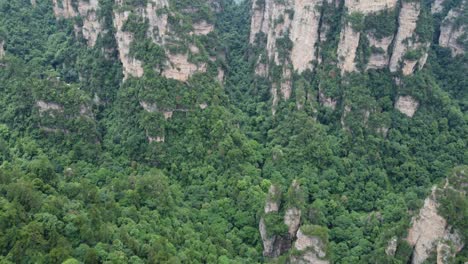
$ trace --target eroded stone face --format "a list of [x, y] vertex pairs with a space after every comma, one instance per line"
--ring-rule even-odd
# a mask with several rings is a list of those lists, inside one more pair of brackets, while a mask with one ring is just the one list
[[278, 202], [276, 198], [279, 194], [280, 196], [280, 191], [278, 187], [274, 185], [271, 185], [269, 189], [268, 196], [264, 209], [265, 214], [272, 212], [278, 212], [279, 208], [279, 200]]
[[314, 253], [315, 252], [316, 256], [320, 258], [324, 258], [326, 256], [326, 252], [324, 250], [324, 246], [320, 238], [312, 236], [308, 236], [306, 235], [299, 229], [297, 233], [297, 239], [294, 244], [295, 249], [301, 251], [307, 250], [308, 249], [312, 249]]
[[169, 64], [163, 71], [163, 76], [181, 81], [186, 81], [196, 72], [206, 72], [206, 64], [197, 65], [188, 61], [188, 54], [169, 54], [168, 57]]
[[408, 233], [408, 243], [414, 247], [412, 264], [417, 264], [422, 263], [429, 255], [429, 254], [433, 249], [434, 242], [445, 235], [446, 220], [437, 213], [437, 205], [432, 195], [424, 200], [424, 205], [417, 218], [413, 219], [413, 223]]
[[413, 97], [409, 96], [399, 96], [395, 105], [395, 108], [401, 112], [402, 113], [409, 117], [413, 117], [419, 106], [419, 102], [414, 99]]
[[467, 32], [468, 27], [465, 25], [458, 25], [460, 26], [455, 25], [455, 21], [458, 17], [462, 16], [464, 4], [465, 6], [467, 1], [463, 1], [460, 8], [455, 8], [451, 9], [442, 23], [440, 31], [439, 44], [440, 46], [448, 48], [451, 50], [453, 56], [464, 54], [465, 51], [463, 46], [457, 41], [461, 36]]
[[316, 59], [316, 45], [319, 40], [319, 28], [320, 12], [317, 7], [322, 3], [322, 0], [295, 0], [295, 11], [293, 20], [291, 26], [291, 33], [290, 37], [293, 43], [293, 47], [291, 53], [291, 59], [294, 69], [300, 73], [307, 69], [312, 69], [312, 65], [311, 62]]
[[414, 36], [418, 18], [420, 13], [420, 2], [406, 2], [404, 1], [400, 10], [399, 19], [399, 25], [397, 34], [395, 38], [393, 51], [389, 66], [391, 72], [395, 72], [399, 70], [399, 66], [402, 62], [403, 66], [402, 71], [404, 75], [408, 75], [413, 74], [416, 64], [419, 64], [419, 68], [423, 67], [427, 58], [426, 54], [416, 61], [405, 60], [404, 57], [408, 51], [420, 49], [426, 52], [428, 44], [415, 41], [413, 41], [413, 36]]
[[5, 55], [4, 45], [4, 41], [0, 41], [0, 59], [2, 59]]
[[369, 34], [368, 33], [367, 37], [369, 41], [369, 45], [372, 47], [379, 48], [384, 52], [382, 53], [372, 53], [369, 58], [367, 69], [381, 69], [387, 67], [389, 62], [388, 49], [393, 40], [393, 36], [391, 36], [380, 39], [375, 38], [373, 35]]
[[[88, 46], [92, 47], [94, 46], [99, 35], [103, 31], [103, 27], [97, 16], [97, 12], [99, 8], [99, 4], [98, 0], [81, 0], [77, 1], [77, 10], [75, 10], [72, 4], [72, 0], [53, 0], [53, 8], [56, 18], [61, 18], [68, 19], [73, 18], [79, 16], [82, 18], [83, 23], [81, 28], [75, 25], [75, 33], [77, 34], [81, 32], [84, 38], [87, 42]], [[35, 1], [31, 3], [35, 6]]]

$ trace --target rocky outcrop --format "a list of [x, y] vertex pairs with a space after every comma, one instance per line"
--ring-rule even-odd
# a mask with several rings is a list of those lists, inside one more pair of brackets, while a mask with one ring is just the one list
[[294, 69], [300, 73], [307, 69], [312, 69], [312, 61], [316, 59], [316, 45], [319, 39], [320, 11], [317, 7], [322, 3], [322, 0], [296, 0], [294, 7], [295, 12], [291, 26], [291, 35], [290, 37], [293, 43], [293, 47], [291, 53], [291, 59]]
[[41, 115], [47, 112], [48, 113], [53, 116], [53, 112], [62, 112], [64, 111], [64, 107], [63, 106], [53, 102], [48, 102], [40, 100], [36, 102], [36, 105], [39, 111], [40, 115]]
[[338, 47], [337, 53], [338, 57], [338, 66], [341, 70], [341, 75], [348, 72], [352, 72], [356, 70], [355, 59], [356, 55], [356, 51], [359, 44], [360, 34], [359, 32], [355, 31], [350, 23], [347, 23], [344, 27], [340, 34], [340, 41]]
[[[419, 43], [415, 35], [415, 31], [420, 11], [420, 2], [407, 2], [403, 1], [398, 20], [399, 25], [397, 34], [395, 38], [393, 51], [389, 66], [391, 72], [396, 72], [401, 68], [403, 75], [409, 75], [413, 73], [416, 65], [419, 65], [419, 69], [423, 67], [427, 58], [427, 49], [429, 45], [428, 43]], [[419, 53], [419, 58], [415, 59], [411, 58], [406, 58], [407, 52], [415, 52]]]
[[319, 101], [323, 106], [328, 107], [334, 110], [336, 108], [337, 102], [336, 100], [330, 97], [327, 97], [324, 93], [320, 91], [319, 94]]
[[374, 52], [370, 55], [369, 60], [367, 65], [367, 69], [380, 69], [384, 68], [388, 66], [389, 57], [388, 52], [389, 47], [393, 40], [393, 36], [385, 37], [381, 39], [379, 39], [375, 38], [372, 34], [368, 34], [367, 37], [369, 41], [369, 45], [374, 48], [378, 50], [380, 50], [380, 52]]
[[74, 7], [71, 0], [53, 0], [54, 8], [53, 6], [54, 13], [57, 18], [64, 18], [66, 19], [73, 18], [79, 15], [82, 19], [83, 22], [81, 27], [75, 24], [75, 32], [78, 33], [80, 32], [87, 41], [88, 46], [93, 47], [95, 44], [99, 34], [103, 31], [103, 26], [98, 17], [97, 14], [99, 8], [99, 4], [98, 0], [81, 0], [77, 1], [77, 11]]
[[345, 0], [345, 6], [348, 10], [348, 13], [359, 12], [365, 14], [373, 13], [375, 12], [382, 11], [382, 10], [394, 8], [398, 2], [397, 0]]
[[201, 20], [203, 21], [193, 24], [193, 33], [197, 35], [206, 35], [210, 33], [214, 30], [214, 25], [210, 24], [204, 20]]
[[300, 228], [297, 233], [297, 239], [294, 244], [295, 250], [299, 251], [299, 254], [294, 254], [291, 258], [292, 263], [315, 264], [326, 264], [331, 263], [324, 258], [326, 257], [325, 244], [326, 242], [322, 241], [322, 239], [317, 236], [306, 235]]
[[114, 12], [114, 26], [116, 30], [115, 35], [119, 53], [119, 57], [123, 67], [124, 79], [131, 77], [141, 77], [144, 72], [143, 67], [143, 63], [130, 55], [130, 46], [134, 38], [133, 34], [130, 32], [123, 31], [123, 25], [127, 20], [130, 14], [129, 10], [122, 12]]
[[278, 212], [279, 210], [279, 200], [278, 198], [281, 194], [279, 188], [275, 185], [271, 185], [269, 189], [267, 200], [264, 209], [264, 213], [266, 214], [272, 212]]
[[[413, 247], [412, 264], [421, 264], [428, 258], [431, 253], [436, 252], [437, 256], [437, 263], [447, 263], [445, 260], [449, 258], [453, 254], [461, 250], [463, 244], [461, 239], [457, 232], [451, 232], [451, 228], [447, 226], [446, 219], [439, 215], [437, 210], [438, 204], [436, 194], [436, 187], [434, 187], [430, 196], [424, 200], [424, 204], [417, 217], [413, 218], [411, 227], [408, 232], [407, 242]], [[453, 253], [449, 244], [455, 244], [455, 251]]]
[[[317, 52], [317, 43], [319, 39], [320, 11], [320, 6], [323, 0], [289, 0], [281, 1], [267, 0], [265, 1], [253, 1], [250, 39], [250, 43], [254, 45], [256, 38], [262, 36], [262, 42], [258, 44], [265, 44], [265, 52], [257, 59], [256, 74], [264, 77], [268, 77], [270, 61], [282, 67], [281, 76], [272, 86], [273, 104], [272, 112], [275, 112], [274, 108], [279, 100], [280, 96], [285, 100], [289, 99], [292, 93], [292, 77], [294, 70], [300, 73], [308, 69], [313, 69], [312, 61], [316, 60]], [[292, 43], [291, 47], [286, 43]]]
[[419, 102], [414, 99], [413, 97], [409, 96], [399, 96], [395, 104], [395, 108], [402, 113], [411, 118], [415, 113], [417, 110], [419, 106]]
[[443, 10], [443, 6], [444, 0], [435, 0], [432, 5], [431, 8], [431, 12], [432, 14], [439, 13]]
[[[356, 71], [356, 67], [355, 63], [356, 53], [358, 47], [361, 34], [360, 32], [355, 30], [350, 22], [347, 22], [342, 30], [340, 34], [340, 40], [337, 51], [338, 61], [338, 66], [343, 74], [347, 72], [351, 72]], [[355, 13], [368, 14], [373, 13], [387, 9], [395, 8], [397, 1], [395, 0], [364, 0], [360, 1], [356, 0], [345, 0], [345, 6], [348, 15]]]
[[4, 41], [1, 41], [0, 39], [0, 59], [2, 59], [5, 55], [4, 45]]
[[395, 235], [395, 237], [391, 237], [393, 238], [388, 242], [387, 248], [385, 249], [385, 253], [389, 256], [394, 256], [396, 252], [398, 243], [398, 239]]
[[468, 25], [459, 23], [457, 21], [463, 14], [466, 5], [466, 1], [463, 1], [460, 8], [455, 8], [451, 9], [446, 17], [443, 21], [440, 30], [439, 45], [450, 49], [452, 53], [452, 57], [460, 54], [464, 54], [465, 50], [463, 45], [460, 40], [462, 39], [468, 30]]
[[168, 54], [168, 60], [169, 64], [163, 71], [163, 76], [181, 81], [186, 81], [196, 72], [206, 72], [206, 64], [197, 65], [192, 63], [188, 61], [188, 54]]

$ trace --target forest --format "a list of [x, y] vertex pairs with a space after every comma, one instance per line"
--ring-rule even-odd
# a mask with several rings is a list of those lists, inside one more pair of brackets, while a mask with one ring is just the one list
[[[361, 34], [356, 54], [356, 72], [340, 75], [336, 63], [339, 59], [336, 51], [342, 27], [349, 22], [356, 31], [369, 32], [382, 39], [398, 30], [397, 10], [366, 16], [356, 13], [346, 16], [342, 2], [339, 7], [323, 2], [321, 22], [330, 24], [326, 40], [320, 50], [321, 64], [314, 62], [315, 69], [292, 73], [289, 80], [293, 88], [289, 98], [276, 100], [271, 87], [286, 80], [284, 67], [295, 44], [287, 37], [276, 40], [279, 65], [266, 58], [267, 35], [258, 33], [254, 45], [249, 39], [254, 0], [237, 1], [231, 0], [194, 1], [180, 0], [64, 0], [58, 7], [65, 9], [67, 3], [77, 10], [82, 5], [99, 2], [99, 10], [94, 14], [103, 29], [91, 47], [85, 32], [77, 34], [77, 25], [86, 26], [86, 19], [79, 16], [56, 18], [56, 1], [0, 0], [0, 263], [294, 263], [294, 249], [275, 259], [265, 255], [259, 223], [264, 221], [271, 235], [285, 236], [289, 229], [283, 222], [283, 215], [289, 207], [299, 208], [302, 233], [323, 239], [328, 263], [411, 263], [413, 247], [404, 239], [434, 185], [439, 187], [439, 213], [460, 236], [464, 245], [468, 239], [468, 202], [466, 198], [468, 149], [468, 58], [465, 53], [452, 56], [450, 49], [437, 43], [444, 16], [430, 14], [430, 0], [420, 1], [423, 7], [416, 31], [419, 41], [428, 41], [427, 62], [422, 68], [407, 76], [384, 69], [365, 70], [371, 54], [382, 52]], [[149, 2], [168, 3], [154, 14], [166, 18], [172, 35], [164, 36], [161, 30], [152, 30], [151, 17], [142, 18], [139, 13]], [[126, 54], [141, 63], [140, 76], [127, 74], [119, 40], [130, 34], [134, 37]], [[397, 97], [410, 96], [420, 103], [412, 118], [396, 109]], [[444, 263], [468, 263], [468, 250], [465, 246]], [[186, 80], [173, 79], [169, 67], [194, 69]], [[265, 203], [274, 198], [280, 206], [276, 213], [265, 213]], [[409, 50], [402, 58], [417, 61], [426, 50]], [[445, 0], [442, 12], [446, 13], [464, 0]], [[385, 254], [392, 237], [399, 238], [394, 255]], [[268, 65], [268, 77], [256, 75], [259, 61]], [[462, 28], [467, 22], [467, 6], [457, 22]], [[116, 22], [119, 12], [128, 16], [120, 29]], [[298, 12], [287, 11], [283, 20], [293, 19]], [[333, 108], [323, 103], [322, 97], [333, 98]], [[433, 252], [424, 263], [439, 263]], [[277, 186], [279, 195], [271, 198], [271, 186]], [[263, 2], [282, 2], [277, 0], [257, 0], [257, 6]], [[466, 32], [458, 39], [466, 46]], [[443, 188], [447, 181], [454, 188]]]

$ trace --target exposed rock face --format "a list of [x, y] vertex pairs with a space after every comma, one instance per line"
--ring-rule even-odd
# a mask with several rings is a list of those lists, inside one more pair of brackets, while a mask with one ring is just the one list
[[395, 108], [401, 112], [402, 113], [409, 117], [413, 117], [413, 116], [417, 110], [419, 105], [419, 102], [414, 99], [413, 97], [409, 96], [399, 96], [395, 104]]
[[[72, 18], [76, 16], [77, 14], [74, 9], [72, 4], [72, 0], [53, 0], [54, 8], [53, 6], [54, 13], [56, 17], [68, 18]], [[62, 1], [61, 5], [63, 6], [61, 7], [60, 8], [59, 1]]]
[[443, 9], [443, 5], [442, 5], [444, 1], [445, 0], [435, 0], [432, 5], [431, 9], [431, 13], [433, 14], [441, 12]]
[[288, 233], [291, 238], [295, 237], [300, 224], [301, 214], [301, 210], [298, 210], [300, 209], [293, 207], [295, 208], [288, 208], [285, 213], [284, 219], [284, 223], [288, 226]]
[[163, 76], [174, 79], [182, 81], [187, 81], [190, 76], [197, 72], [206, 72], [206, 64], [202, 64], [199, 66], [189, 62], [188, 59], [188, 54], [169, 54], [168, 59], [170, 64], [163, 71]]
[[[340, 34], [340, 40], [337, 51], [338, 59], [338, 66], [341, 70], [341, 73], [352, 72], [356, 70], [355, 60], [356, 56], [356, 51], [359, 45], [360, 33], [353, 29], [352, 25], [348, 22], [344, 27]], [[345, 6], [347, 9], [348, 14], [353, 14], [351, 13], [358, 12], [364, 14], [368, 14], [388, 9], [395, 8], [397, 1], [395, 0], [365, 0], [361, 1], [355, 0], [345, 0]]]
[[72, 0], [53, 0], [54, 8], [53, 6], [54, 13], [57, 18], [63, 18], [67, 19], [76, 17], [76, 16], [80, 15], [83, 21], [83, 24], [81, 29], [76, 26], [75, 32], [81, 32], [83, 36], [87, 41], [88, 46], [93, 47], [95, 44], [99, 34], [103, 31], [103, 27], [97, 16], [97, 11], [99, 8], [99, 4], [98, 0], [81, 0], [77, 1], [77, 10], [75, 10], [72, 4]]
[[200, 23], [193, 24], [194, 32], [194, 34], [199, 35], [206, 35], [213, 31], [214, 30], [214, 26], [211, 24], [210, 24], [203, 20], [204, 21], [198, 22]]
[[339, 61], [338, 66], [341, 70], [342, 75], [347, 72], [352, 72], [356, 70], [355, 60], [357, 47], [359, 46], [360, 33], [355, 31], [352, 27], [350, 23], [347, 23], [344, 27], [340, 34], [340, 41], [337, 52]]
[[[413, 74], [416, 64], [419, 64], [419, 68], [422, 68], [426, 62], [427, 56], [426, 51], [429, 44], [423, 43], [419, 43], [413, 40], [420, 10], [420, 2], [407, 2], [403, 1], [399, 16], [399, 25], [397, 34], [395, 38], [393, 51], [389, 66], [391, 72], [397, 72], [401, 63], [403, 64], [402, 71], [404, 75], [408, 75]], [[423, 55], [417, 60], [411, 60], [405, 59], [405, 56], [408, 51], [414, 51], [419, 49], [423, 50]]]
[[439, 44], [440, 46], [450, 48], [451, 52], [452, 52], [452, 56], [456, 56], [465, 52], [463, 45], [458, 41], [465, 33], [468, 29], [467, 25], [460, 25], [454, 21], [461, 16], [462, 16], [464, 7], [466, 5], [466, 1], [463, 1], [460, 8], [455, 8], [451, 9], [446, 17], [442, 23], [440, 31]]
[[385, 251], [386, 254], [390, 256], [394, 256], [396, 252], [398, 239], [397, 237], [392, 237], [392, 238], [389, 242]]
[[311, 61], [316, 60], [316, 44], [319, 39], [319, 28], [320, 12], [317, 7], [322, 3], [322, 0], [295, 0], [295, 10], [294, 17], [291, 26], [291, 39], [293, 43], [293, 47], [291, 53], [291, 59], [294, 69], [300, 73], [307, 69], [312, 69]]
[[[269, 235], [263, 216], [260, 220], [259, 226], [260, 234], [262, 239], [264, 251], [263, 252], [264, 256], [273, 258], [279, 256], [290, 248], [291, 242], [289, 239], [279, 235]], [[270, 186], [270, 187], [266, 203], [264, 209], [265, 214], [273, 213], [277, 213], [279, 210], [280, 203], [279, 199], [280, 191], [278, 187], [274, 185]]]
[[276, 197], [280, 195], [280, 191], [278, 187], [274, 185], [270, 185], [268, 196], [264, 209], [265, 214], [272, 212], [278, 212], [279, 208], [279, 202], [277, 198]]
[[1, 59], [5, 56], [4, 45], [4, 41], [0, 41], [0, 59]]
[[158, 110], [157, 106], [156, 104], [152, 104], [144, 101], [140, 101], [139, 103], [142, 108], [148, 112], [153, 113], [153, 112], [157, 112]]
[[123, 67], [124, 79], [126, 79], [131, 76], [136, 77], [141, 77], [144, 72], [142, 62], [130, 56], [130, 46], [134, 38], [133, 33], [123, 31], [123, 26], [127, 20], [130, 13], [128, 10], [123, 12], [114, 12], [114, 26], [116, 30], [115, 36], [118, 47], [119, 53], [119, 57]]
[[[432, 252], [437, 252], [437, 263], [447, 263], [447, 259], [463, 248], [463, 242], [457, 232], [452, 233], [447, 225], [446, 220], [438, 214], [437, 209], [438, 205], [436, 195], [436, 187], [434, 187], [431, 194], [424, 202], [424, 204], [419, 213], [419, 215], [412, 220], [412, 225], [409, 231], [407, 240], [410, 245], [414, 247], [412, 262], [412, 264], [421, 264], [427, 259]], [[456, 248], [452, 251], [446, 241], [450, 241]]]
[[51, 102], [47, 102], [40, 100], [36, 102], [36, 106], [37, 106], [40, 113], [43, 113], [49, 111], [54, 111], [63, 112], [64, 108], [60, 105], [56, 103]]
[[98, 37], [99, 33], [103, 31], [102, 25], [98, 19], [97, 15], [97, 11], [99, 7], [98, 0], [89, 0], [89, 2], [83, 1], [78, 1], [78, 10], [83, 19], [83, 25], [82, 29], [83, 37], [87, 40], [88, 46], [93, 47], [95, 44]]
[[[268, 77], [269, 68], [268, 66], [270, 61], [282, 67], [282, 72], [281, 81], [272, 87], [273, 103], [273, 107], [272, 112], [275, 112], [274, 108], [279, 99], [279, 94], [275, 87], [278, 88], [282, 98], [286, 100], [290, 98], [292, 91], [292, 76], [294, 69], [300, 73], [307, 69], [312, 69], [312, 61], [316, 59], [317, 49], [316, 45], [319, 39], [320, 11], [318, 10], [323, 0], [289, 0], [281, 1], [268, 0], [264, 1], [253, 1], [250, 39], [250, 43], [253, 44], [258, 36], [266, 37], [266, 53], [258, 58], [258, 62], [255, 70], [257, 75]], [[280, 53], [281, 49], [285, 49], [284, 45], [278, 46], [279, 41], [283, 42], [287, 41], [291, 41], [293, 49]]]
[[393, 8], [395, 7], [398, 1], [396, 0], [345, 0], [345, 5], [348, 9], [349, 14], [350, 13], [357, 12], [365, 13], [364, 14], [381, 11], [381, 10]]
[[294, 244], [294, 248], [299, 251], [302, 251], [302, 254], [299, 256], [292, 256], [292, 263], [317, 264], [327, 264], [330, 262], [327, 260], [323, 260], [326, 256], [326, 252], [324, 250], [324, 244], [319, 237], [311, 236], [306, 235], [299, 229], [297, 233], [297, 239]]
[[332, 98], [328, 97], [327, 98], [323, 92], [319, 92], [319, 101], [322, 105], [330, 108], [334, 110], [336, 108], [337, 102], [337, 101]]
[[384, 52], [380, 53], [372, 53], [369, 58], [369, 63], [368, 61], [367, 69], [379, 69], [387, 67], [388, 65], [389, 58], [388, 53], [388, 49], [393, 40], [393, 36], [386, 37], [381, 39], [380, 40], [374, 37], [370, 34], [368, 34], [367, 37], [369, 41], [370, 46], [373, 47], [380, 49]]

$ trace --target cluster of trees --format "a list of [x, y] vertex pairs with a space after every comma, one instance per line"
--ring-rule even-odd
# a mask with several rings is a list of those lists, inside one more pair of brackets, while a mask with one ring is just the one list
[[[396, 86], [390, 73], [385, 70], [347, 76], [342, 82], [336, 68], [327, 64], [336, 57], [332, 50], [338, 39], [339, 23], [331, 23], [328, 41], [321, 51], [324, 55], [323, 65], [315, 73], [307, 72], [294, 78], [292, 99], [278, 103], [276, 115], [271, 114], [270, 82], [266, 79], [254, 77], [255, 52], [263, 52], [248, 46], [250, 1], [237, 4], [229, 0], [218, 1], [224, 12], [212, 12], [204, 1], [170, 1], [171, 8], [178, 10], [182, 27], [203, 20], [216, 24], [216, 32], [191, 39], [211, 56], [223, 51], [226, 59], [209, 64], [207, 73], [194, 74], [187, 83], [166, 79], [154, 71], [146, 71], [142, 78], [130, 78], [123, 83], [112, 29], [102, 35], [94, 48], [88, 48], [83, 41], [76, 41], [71, 20], [56, 20], [49, 1], [37, 1], [35, 8], [28, 0], [0, 1], [0, 29], [7, 53], [0, 63], [0, 169], [0, 263], [254, 263], [268, 261], [262, 257], [262, 243], [258, 228], [269, 186], [275, 184], [286, 190], [295, 179], [301, 186], [302, 222], [307, 224], [306, 232], [326, 238], [332, 263], [406, 263], [411, 254], [410, 246], [401, 242], [394, 258], [386, 257], [384, 251], [391, 236], [405, 237], [412, 213], [419, 209], [432, 184], [442, 181], [455, 166], [467, 161], [466, 56], [452, 58], [447, 50], [433, 46], [426, 69], [413, 76], [402, 78], [403, 87]], [[163, 64], [166, 47], [156, 45], [145, 37], [146, 22], [134, 17], [125, 26], [143, 40], [132, 46], [132, 53], [150, 66]], [[448, 192], [441, 213], [466, 236], [466, 198]], [[392, 109], [398, 93], [410, 94], [421, 103], [416, 115], [411, 119]], [[105, 25], [111, 29], [113, 1], [101, 1], [100, 15]], [[335, 111], [318, 103], [319, 86], [324, 95], [338, 99]], [[325, 20], [338, 21], [342, 18], [332, 7], [324, 3]], [[226, 70], [224, 85], [214, 80], [219, 65]], [[285, 232], [281, 219], [270, 219], [274, 230]], [[365, 18], [375, 24], [380, 17], [390, 21], [394, 14], [386, 14]], [[41, 111], [38, 101], [56, 104], [58, 108]], [[133, 0], [124, 2], [130, 8], [147, 3]], [[156, 106], [154, 111], [146, 111], [141, 105], [142, 101]], [[467, 261], [468, 253], [466, 249], [457, 256], [459, 262]], [[163, 137], [165, 142], [150, 142], [149, 137]], [[196, 12], [183, 11], [192, 4], [198, 7]], [[390, 29], [384, 28], [379, 34], [385, 36]], [[172, 111], [172, 116], [165, 118], [164, 111]]]

